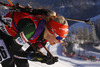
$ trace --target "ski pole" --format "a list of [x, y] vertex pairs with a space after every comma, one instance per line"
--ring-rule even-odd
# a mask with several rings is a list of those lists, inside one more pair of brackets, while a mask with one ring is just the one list
[[50, 57], [54, 57], [48, 49], [44, 46], [45, 50], [52, 56]]
[[86, 21], [78, 20], [74, 19], [66, 18], [68, 20], [80, 22], [84, 22]]
[[32, 46], [32, 48], [36, 50], [38, 52], [44, 55], [46, 55], [38, 49], [36, 49], [36, 47], [29, 42], [27, 42], [28, 44]]

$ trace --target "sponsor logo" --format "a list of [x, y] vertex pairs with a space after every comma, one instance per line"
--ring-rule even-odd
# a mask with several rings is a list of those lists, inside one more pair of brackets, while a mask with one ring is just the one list
[[24, 45], [26, 43], [22, 41], [20, 37], [18, 37], [15, 41], [20, 45]]
[[20, 36], [24, 42], [28, 42], [28, 41], [23, 32], [22, 33], [21, 31]]
[[67, 28], [63, 29], [64, 28], [59, 28], [59, 29], [64, 31], [67, 32], [69, 30]]

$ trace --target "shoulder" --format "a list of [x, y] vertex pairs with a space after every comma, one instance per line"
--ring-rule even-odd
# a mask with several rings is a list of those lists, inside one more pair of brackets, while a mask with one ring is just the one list
[[24, 19], [19, 20], [18, 24], [20, 24], [23, 25], [21, 24], [27, 25], [31, 23], [32, 24], [34, 24], [32, 20], [27, 18], [22, 18]]
[[19, 21], [17, 25], [17, 28], [20, 29], [26, 26], [31, 26], [35, 28], [35, 24], [34, 23], [31, 19], [25, 18], [20, 20]]

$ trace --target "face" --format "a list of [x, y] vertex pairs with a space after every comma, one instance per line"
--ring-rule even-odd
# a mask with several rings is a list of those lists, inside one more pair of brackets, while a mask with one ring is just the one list
[[48, 35], [47, 39], [50, 44], [53, 45], [58, 44], [56, 43], [61, 43], [63, 41], [59, 40], [58, 39], [57, 41], [56, 36], [52, 35]]

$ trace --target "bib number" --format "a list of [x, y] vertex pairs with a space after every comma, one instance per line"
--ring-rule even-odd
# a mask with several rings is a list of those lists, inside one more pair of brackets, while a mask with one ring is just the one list
[[3, 41], [4, 40], [0, 40], [0, 63], [9, 58], [10, 58], [10, 56], [6, 47]]

